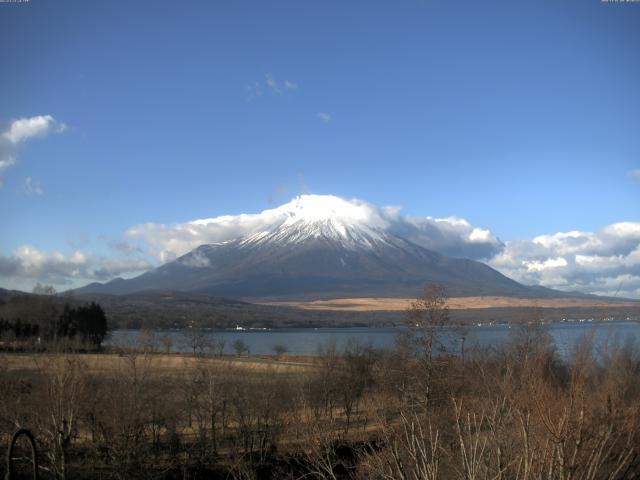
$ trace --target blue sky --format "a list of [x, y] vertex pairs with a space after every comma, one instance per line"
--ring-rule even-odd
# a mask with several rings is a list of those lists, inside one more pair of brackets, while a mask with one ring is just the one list
[[[26, 3], [0, 4], [0, 131], [8, 132], [14, 121], [48, 115], [53, 119], [44, 132], [4, 148], [16, 160], [0, 172], [3, 184], [0, 190], [0, 253], [9, 264], [25, 244], [44, 254], [114, 256], [114, 247], [131, 227], [149, 222], [168, 225], [226, 214], [262, 211], [304, 192], [361, 198], [375, 205], [400, 205], [406, 215], [458, 217], [490, 231], [503, 242], [527, 241], [535, 237], [569, 231], [596, 232], [616, 223], [640, 221], [640, 148], [640, 3], [604, 3], [599, 0], [506, 2], [498, 1], [439, 2], [424, 0], [394, 2], [292, 1], [103, 2], [32, 0]], [[19, 282], [8, 275], [0, 284], [24, 286], [41, 279], [34, 275]]]

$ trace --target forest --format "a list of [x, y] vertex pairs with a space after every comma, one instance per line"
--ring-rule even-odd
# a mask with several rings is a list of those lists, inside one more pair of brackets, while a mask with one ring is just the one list
[[99, 350], [107, 334], [108, 326], [107, 317], [101, 305], [95, 302], [81, 303], [49, 294], [45, 295], [39, 294], [29, 295], [25, 294], [10, 298], [0, 304], [0, 350], [22, 350], [29, 351], [46, 349], [48, 344], [55, 345], [66, 344], [69, 348]]

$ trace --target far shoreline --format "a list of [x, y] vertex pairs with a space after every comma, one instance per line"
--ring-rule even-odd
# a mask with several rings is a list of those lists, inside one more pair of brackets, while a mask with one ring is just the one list
[[[205, 333], [253, 333], [278, 332], [292, 330], [354, 330], [358, 329], [367, 330], [391, 330], [408, 328], [406, 324], [399, 323], [391, 325], [377, 324], [363, 325], [333, 325], [317, 326], [307, 325], [293, 326], [249, 327], [239, 329], [230, 327], [221, 328], [209, 327], [197, 327]], [[516, 320], [511, 322], [505, 321], [454, 323], [444, 326], [443, 329], [463, 327], [467, 328], [504, 327], [516, 326], [531, 323], [542, 325], [574, 325], [589, 324], [600, 325], [620, 323], [640, 323], [640, 316], [633, 318], [623, 318], [597, 319], [593, 318], [538, 321], [525, 322]], [[160, 332], [189, 332], [192, 327], [164, 328], [128, 327], [110, 329], [109, 334], [115, 331], [128, 332], [147, 331], [155, 333]]]

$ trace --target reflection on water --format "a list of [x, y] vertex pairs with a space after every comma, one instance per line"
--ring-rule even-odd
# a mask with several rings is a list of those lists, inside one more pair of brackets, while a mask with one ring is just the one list
[[[369, 344], [375, 348], [384, 348], [393, 347], [399, 328], [373, 328], [357, 327], [353, 328], [305, 328], [266, 330], [217, 331], [203, 333], [210, 340], [224, 340], [224, 353], [234, 353], [233, 342], [241, 339], [248, 347], [251, 354], [273, 354], [275, 345], [284, 345], [289, 354], [313, 355], [317, 353], [319, 347], [334, 343], [338, 349], [342, 349], [350, 341], [356, 340], [365, 344]], [[640, 322], [612, 322], [574, 323], [560, 323], [549, 325], [549, 331], [561, 355], [568, 355], [577, 343], [586, 337], [592, 337], [597, 346], [613, 342], [621, 343], [634, 339], [640, 338]], [[511, 330], [507, 325], [470, 326], [466, 333], [465, 348], [490, 348], [499, 346], [509, 339]], [[172, 352], [192, 352], [190, 335], [184, 331], [156, 331], [152, 337], [158, 349], [165, 349], [168, 343]], [[118, 346], [128, 346], [136, 344], [140, 338], [140, 332], [135, 330], [115, 330], [109, 337], [105, 345]], [[459, 332], [450, 331], [446, 333], [449, 345], [455, 345], [460, 342]]]

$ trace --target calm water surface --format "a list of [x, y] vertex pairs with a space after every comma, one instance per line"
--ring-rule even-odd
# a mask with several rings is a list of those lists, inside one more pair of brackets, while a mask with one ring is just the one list
[[[210, 332], [205, 333], [209, 339], [223, 339], [225, 344], [224, 353], [234, 353], [232, 345], [235, 340], [240, 339], [248, 346], [252, 354], [273, 354], [274, 345], [285, 345], [289, 354], [317, 354], [320, 347], [335, 343], [338, 349], [342, 349], [350, 341], [356, 340], [362, 343], [369, 344], [376, 348], [393, 347], [399, 328], [377, 328], [355, 327], [353, 328], [306, 328], [263, 330], [230, 330]], [[640, 323], [632, 321], [622, 322], [604, 322], [560, 323], [549, 325], [549, 331], [561, 355], [568, 355], [576, 344], [586, 337], [592, 337], [597, 345], [603, 345], [607, 342], [621, 342], [640, 339]], [[467, 332], [465, 348], [477, 347], [482, 348], [498, 347], [509, 339], [512, 329], [505, 325], [471, 326]], [[159, 331], [154, 334], [156, 343], [163, 337], [169, 337], [172, 343], [171, 348], [174, 352], [191, 352], [188, 334], [183, 331]], [[116, 330], [110, 334], [106, 344], [112, 346], [122, 346], [135, 345], [139, 338], [140, 332], [133, 330]], [[449, 332], [449, 341], [454, 344], [461, 341], [455, 333]]]

